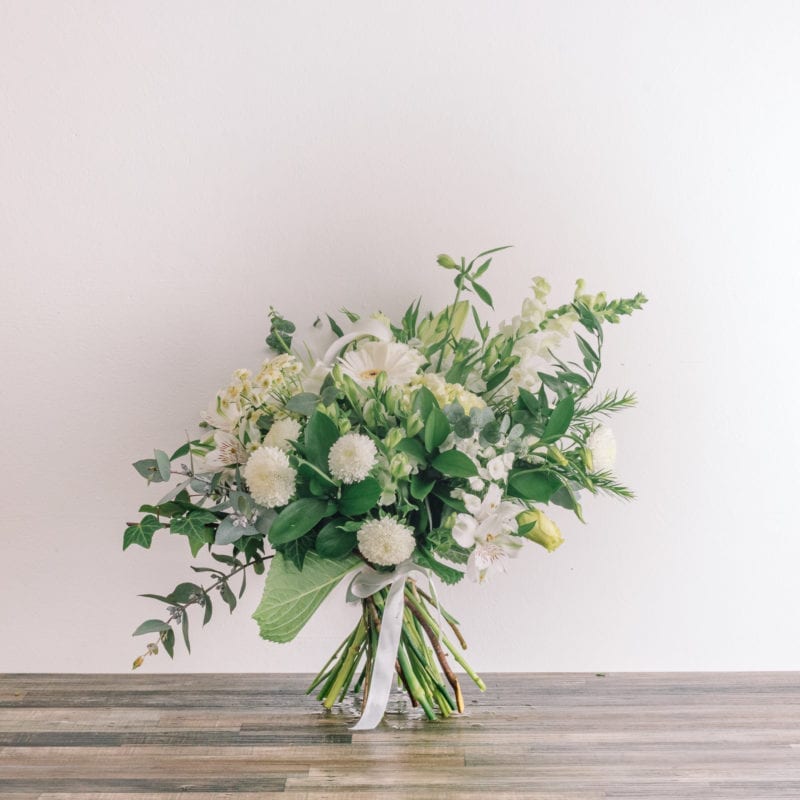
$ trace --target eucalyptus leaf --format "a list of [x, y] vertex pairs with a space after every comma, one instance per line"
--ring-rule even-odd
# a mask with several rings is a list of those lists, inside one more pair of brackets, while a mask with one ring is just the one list
[[312, 393], [303, 392], [292, 396], [286, 403], [286, 409], [303, 416], [311, 416], [315, 411], [317, 405], [320, 401], [320, 397]]
[[137, 628], [132, 635], [136, 636], [165, 631], [170, 629], [170, 625], [164, 621], [152, 619], [146, 621], [137, 627]]
[[162, 481], [168, 481], [171, 475], [170, 460], [167, 454], [161, 450], [155, 450], [154, 453], [158, 471]]

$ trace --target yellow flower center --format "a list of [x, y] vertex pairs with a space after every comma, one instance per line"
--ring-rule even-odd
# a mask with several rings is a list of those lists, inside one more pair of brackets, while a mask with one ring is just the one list
[[363, 380], [376, 379], [382, 370], [373, 368], [374, 369], [368, 369], [361, 372], [360, 376]]

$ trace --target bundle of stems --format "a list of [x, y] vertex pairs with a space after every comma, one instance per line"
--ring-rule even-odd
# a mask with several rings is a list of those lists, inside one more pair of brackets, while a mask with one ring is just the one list
[[[462, 650], [467, 646], [458, 627], [459, 623], [429, 595], [420, 589], [412, 579], [405, 586], [402, 630], [395, 667], [400, 686], [407, 692], [414, 707], [421, 707], [428, 719], [435, 720], [438, 714], [445, 719], [455, 712], [464, 712], [464, 702], [458, 679], [448, 660], [450, 654], [483, 692], [486, 685], [465, 660]], [[319, 689], [317, 696], [327, 710], [344, 699], [352, 686], [355, 694], [364, 691], [362, 703], [366, 703], [381, 626], [381, 619], [389, 588], [385, 587], [362, 601], [362, 614], [357, 624], [313, 681], [307, 694]], [[447, 623], [459, 644], [454, 644], [442, 630], [441, 619]]]

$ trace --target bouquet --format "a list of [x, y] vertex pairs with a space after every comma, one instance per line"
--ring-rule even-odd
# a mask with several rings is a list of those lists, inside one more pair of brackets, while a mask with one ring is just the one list
[[188, 651], [190, 622], [196, 613], [206, 625], [220, 600], [233, 611], [250, 575], [266, 575], [261, 602], [253, 615], [264, 638], [278, 643], [292, 640], [338, 583], [348, 580], [347, 601], [361, 604], [356, 626], [310, 685], [327, 709], [353, 691], [364, 693], [359, 728], [373, 728], [382, 718], [392, 685], [401, 687], [430, 720], [464, 710], [455, 661], [482, 690], [485, 686], [463, 656], [466, 645], [457, 621], [438, 601], [435, 584], [468, 580], [481, 584], [506, 571], [519, 550], [529, 541], [552, 552], [563, 542], [562, 533], [545, 511], [549, 503], [571, 510], [582, 521], [581, 492], [633, 496], [611, 473], [617, 447], [604, 417], [635, 404], [633, 393], [597, 392], [605, 326], [643, 307], [645, 296], [617, 299], [588, 294], [579, 280], [571, 303], [550, 307], [548, 282], [536, 277], [518, 316], [492, 330], [471, 301], [493, 308], [492, 296], [482, 283], [498, 247], [467, 261], [440, 254], [436, 262], [454, 277], [454, 301], [436, 313], [424, 311], [418, 299], [395, 322], [379, 312], [363, 320], [348, 310], [341, 322], [327, 315], [333, 341], [321, 357], [294, 349], [295, 325], [271, 308], [266, 343], [273, 353], [255, 374], [242, 368], [212, 400], [200, 423], [200, 433], [169, 454], [161, 449], [133, 466], [150, 483], [178, 481], [162, 499], [140, 507], [142, 518], [125, 529], [123, 546], [149, 547], [158, 530], [185, 536], [193, 558], [206, 549], [214, 566], [191, 565], [198, 577], [164, 595], [144, 594], [166, 606], [162, 618], [146, 620], [133, 634], [155, 637], [132, 666], [163, 650], [172, 658], [178, 629]]

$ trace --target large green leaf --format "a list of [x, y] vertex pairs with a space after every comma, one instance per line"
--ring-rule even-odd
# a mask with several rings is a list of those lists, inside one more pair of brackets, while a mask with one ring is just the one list
[[378, 502], [382, 493], [381, 487], [377, 480], [371, 477], [367, 477], [362, 481], [343, 487], [339, 504], [339, 511], [344, 515], [350, 517], [358, 516], [367, 512]]
[[542, 440], [553, 440], [557, 439], [566, 432], [573, 417], [575, 405], [573, 395], [567, 395], [558, 401], [551, 414], [546, 425], [542, 436]]
[[324, 471], [328, 471], [328, 455], [331, 447], [339, 437], [339, 431], [335, 422], [330, 417], [316, 410], [311, 416], [305, 428], [304, 437], [304, 448], [308, 460]]
[[269, 542], [274, 546], [287, 543], [301, 537], [313, 528], [328, 512], [328, 504], [321, 499], [308, 497], [296, 500], [283, 509], [274, 521], [268, 533]]
[[321, 603], [346, 574], [363, 562], [356, 555], [334, 560], [321, 557], [312, 550], [306, 554], [302, 572], [279, 554], [275, 555], [266, 579], [262, 599], [252, 617], [258, 623], [262, 638], [277, 642], [287, 642], [292, 640], [311, 617]]
[[553, 495], [563, 484], [555, 473], [539, 470], [517, 470], [509, 473], [509, 482], [510, 494], [527, 500], [545, 503], [549, 501]]
[[424, 431], [424, 440], [426, 451], [431, 452], [440, 446], [451, 432], [450, 424], [445, 414], [437, 407], [432, 409], [427, 418]]
[[448, 476], [466, 478], [476, 476], [478, 472], [476, 464], [465, 454], [455, 449], [446, 451], [437, 456], [432, 462], [432, 466], [441, 473]]

